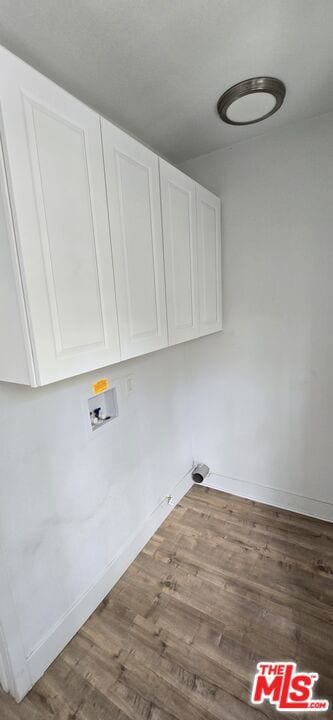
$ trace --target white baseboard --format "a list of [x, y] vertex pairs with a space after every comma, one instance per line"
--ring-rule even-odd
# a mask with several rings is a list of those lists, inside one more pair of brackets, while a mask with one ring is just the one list
[[4, 692], [8, 693], [10, 688], [10, 681], [8, 675], [8, 659], [6, 656], [6, 652], [7, 648], [6, 645], [6, 641], [1, 624], [0, 626], [0, 687]]
[[[6, 562], [0, 547], [0, 573], [1, 581], [0, 604], [0, 680], [3, 690], [9, 692], [18, 702], [30, 690], [32, 684], [21, 635], [19, 619], [16, 612], [15, 605], [10, 586]], [[11, 638], [10, 648], [6, 639]]]
[[218, 490], [280, 508], [327, 521], [333, 522], [333, 503], [326, 502], [287, 491], [274, 488], [221, 475], [212, 472], [206, 479], [202, 485]]
[[[48, 667], [86, 621], [119, 579], [144, 546], [173, 509], [165, 497], [129, 539], [109, 565], [104, 573], [93, 586], [88, 589], [50, 631], [43, 639], [27, 659], [27, 663], [33, 684], [40, 678]], [[177, 485], [170, 490], [174, 504], [180, 501], [193, 484], [190, 471]], [[31, 687], [27, 687], [17, 700], [21, 700]]]

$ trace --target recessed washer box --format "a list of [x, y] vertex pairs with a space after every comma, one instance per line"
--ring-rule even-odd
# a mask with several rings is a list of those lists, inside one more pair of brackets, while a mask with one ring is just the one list
[[118, 408], [116, 388], [114, 387], [89, 398], [88, 401], [88, 406], [91, 428], [93, 432], [94, 432], [109, 422], [118, 417]]

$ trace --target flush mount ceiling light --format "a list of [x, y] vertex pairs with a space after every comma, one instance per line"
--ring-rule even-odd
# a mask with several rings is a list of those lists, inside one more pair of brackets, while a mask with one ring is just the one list
[[259, 77], [251, 78], [238, 83], [227, 90], [220, 98], [217, 104], [217, 109], [220, 116], [223, 121], [229, 124], [236, 125], [246, 125], [255, 123], [264, 120], [276, 112], [281, 106], [284, 100], [286, 89], [284, 83], [275, 77]]

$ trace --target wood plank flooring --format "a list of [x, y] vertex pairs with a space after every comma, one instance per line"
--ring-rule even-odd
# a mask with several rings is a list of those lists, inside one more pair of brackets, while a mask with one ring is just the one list
[[[20, 705], [0, 692], [0, 720], [231, 720], [256, 720], [282, 717], [295, 719], [299, 714], [279, 713], [267, 703], [257, 708], [250, 705], [250, 689], [258, 660], [293, 659], [303, 669], [320, 673], [315, 696], [333, 698], [333, 525], [198, 486], [194, 486], [170, 515], [104, 601]], [[331, 710], [319, 716], [333, 719]], [[320, 713], [308, 713], [306, 717], [318, 717]]]

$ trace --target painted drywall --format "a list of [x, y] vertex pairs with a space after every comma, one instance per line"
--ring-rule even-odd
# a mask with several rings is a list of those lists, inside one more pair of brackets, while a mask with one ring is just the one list
[[[116, 366], [37, 389], [0, 382], [1, 481], [0, 486], [0, 549], [8, 576], [17, 622], [14, 634], [4, 627], [8, 648], [11, 653], [17, 635], [21, 637], [26, 659], [32, 656], [76, 604], [102, 578], [105, 571], [177, 483], [190, 470], [192, 462], [188, 422], [186, 374], [184, 364], [184, 346], [179, 346], [148, 355]], [[89, 425], [87, 397], [92, 394], [92, 382], [101, 377], [108, 377], [111, 385], [116, 382], [120, 417], [92, 434]], [[134, 388], [129, 395], [126, 381], [130, 374]]]
[[219, 486], [245, 493], [257, 485], [333, 503], [332, 467], [333, 463], [333, 325], [333, 113], [191, 160], [181, 166], [184, 171], [222, 197], [223, 277], [224, 332], [192, 342], [186, 346], [192, 396], [193, 453], [196, 458], [209, 464], [214, 473], [224, 477]]
[[[7, 592], [3, 574], [0, 598], [0, 610], [9, 651], [23, 667], [21, 651], [35, 679], [68, 635], [87, 608], [86, 597], [96, 585], [106, 591], [107, 571], [137, 531], [142, 539], [142, 528], [162, 501], [191, 467], [192, 456], [211, 465], [216, 486], [241, 491], [256, 484], [279, 498], [284, 491], [297, 497], [309, 496], [332, 503], [331, 469], [333, 458], [331, 431], [333, 416], [333, 341], [331, 332], [333, 249], [331, 238], [333, 223], [333, 114], [188, 162], [183, 169], [223, 197], [223, 276], [224, 332], [92, 373], [38, 389], [0, 383], [1, 478], [0, 483], [0, 565], [5, 567], [9, 587], [8, 618], [1, 606]], [[91, 436], [86, 405], [93, 381], [106, 374], [117, 385], [119, 418]], [[126, 376], [133, 375], [133, 393], [127, 394]], [[18, 695], [28, 688], [23, 668]]]

